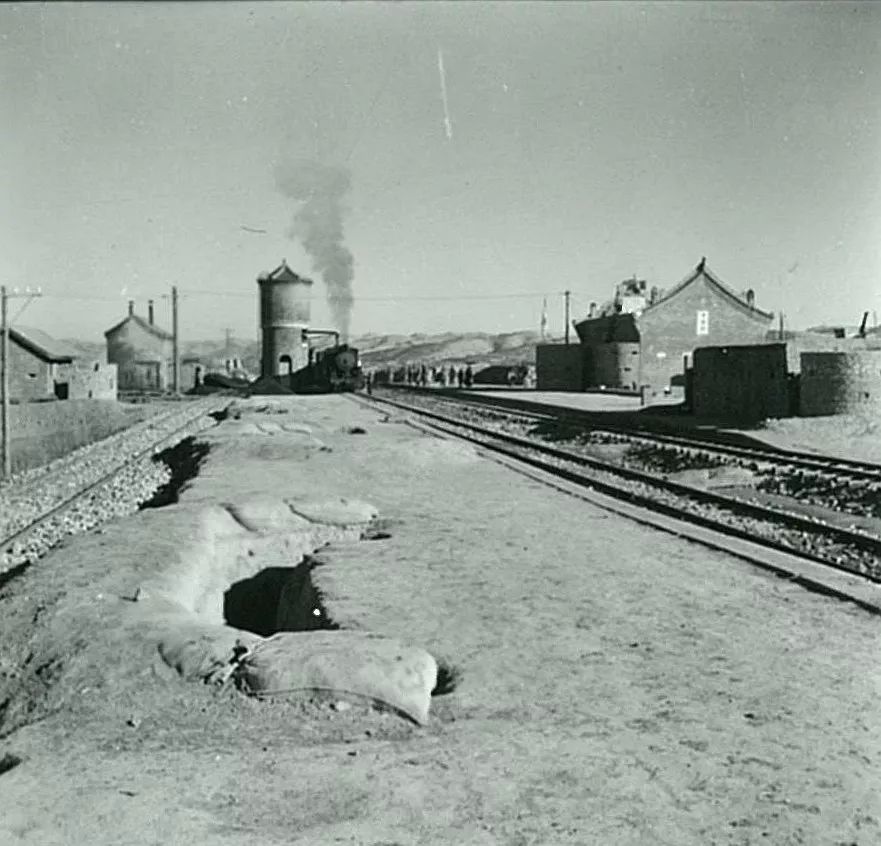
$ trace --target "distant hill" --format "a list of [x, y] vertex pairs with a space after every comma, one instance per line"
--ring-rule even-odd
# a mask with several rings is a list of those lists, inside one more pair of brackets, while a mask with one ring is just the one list
[[[487, 333], [393, 334], [367, 334], [353, 338], [351, 343], [359, 349], [362, 360], [367, 367], [399, 366], [408, 363], [423, 363], [434, 366], [470, 364], [474, 365], [535, 363], [535, 345], [539, 342], [539, 333], [534, 330], [496, 334]], [[248, 372], [258, 373], [260, 365], [260, 347], [258, 342], [232, 339], [228, 348], [224, 340], [183, 341], [181, 345], [181, 357], [196, 356], [211, 369], [223, 369], [226, 358], [238, 358]], [[86, 360], [104, 360], [106, 349], [103, 343], [75, 340], [67, 340]], [[559, 343], [562, 338], [548, 340]]]

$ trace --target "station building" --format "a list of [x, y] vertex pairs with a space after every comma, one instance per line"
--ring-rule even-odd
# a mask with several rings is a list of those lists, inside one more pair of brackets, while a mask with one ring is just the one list
[[764, 344], [775, 316], [756, 307], [754, 293], [750, 290], [740, 295], [730, 288], [710, 270], [703, 259], [690, 274], [666, 292], [655, 287], [648, 289], [646, 281], [634, 278], [619, 283], [611, 300], [598, 308], [593, 303], [587, 318], [574, 324], [579, 340], [577, 345], [539, 345], [537, 352], [538, 385], [550, 390], [605, 390], [641, 393], [647, 400], [672, 393], [684, 393], [686, 373], [691, 364], [695, 349], [706, 346]]
[[149, 302], [147, 320], [134, 313], [134, 302], [130, 300], [128, 316], [105, 332], [108, 363], [115, 364], [118, 370], [119, 390], [128, 391], [163, 392], [170, 389], [173, 383], [173, 335], [154, 324], [153, 302]]

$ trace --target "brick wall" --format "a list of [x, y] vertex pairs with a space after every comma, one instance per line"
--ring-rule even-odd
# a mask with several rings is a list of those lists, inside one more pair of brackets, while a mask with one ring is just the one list
[[583, 391], [582, 369], [583, 365], [583, 347], [579, 344], [541, 344], [536, 347], [536, 389], [543, 390]]
[[[640, 385], [649, 386], [648, 396], [660, 394], [667, 387], [684, 383], [684, 359], [691, 356], [696, 348], [707, 346], [762, 344], [773, 321], [755, 311], [739, 305], [723, 294], [704, 277], [700, 276], [668, 300], [664, 300], [643, 312], [638, 321], [641, 340], [640, 373]], [[698, 334], [698, 312], [707, 312], [706, 334]]]
[[10, 337], [9, 346], [9, 382], [11, 399], [23, 401], [50, 398], [54, 398], [54, 376], [56, 366], [44, 361], [25, 348], [21, 346]]
[[[585, 386], [590, 387], [620, 388], [637, 391], [640, 372], [640, 343], [607, 343], [593, 346], [585, 349]], [[591, 362], [591, 367], [586, 362]]]
[[800, 397], [800, 414], [806, 416], [870, 413], [881, 415], [881, 350], [865, 350], [857, 352], [805, 352], [801, 356]]

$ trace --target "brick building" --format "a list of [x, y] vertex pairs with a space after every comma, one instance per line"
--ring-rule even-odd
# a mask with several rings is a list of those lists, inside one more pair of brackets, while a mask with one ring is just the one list
[[120, 391], [165, 391], [170, 389], [173, 383], [173, 335], [153, 323], [153, 305], [151, 300], [147, 320], [134, 313], [134, 303], [130, 301], [128, 317], [105, 332], [108, 363], [116, 365], [118, 370], [118, 386]]
[[69, 375], [76, 353], [41, 330], [19, 327], [9, 329], [9, 388], [11, 401], [27, 401], [66, 398]]
[[633, 279], [619, 285], [614, 301], [602, 308], [599, 314], [575, 324], [583, 350], [583, 387], [621, 388], [644, 391], [649, 399], [684, 385], [686, 363], [690, 365], [694, 348], [708, 346], [762, 344], [773, 321], [773, 314], [756, 308], [752, 290], [739, 295], [723, 283], [702, 260], [692, 273], [666, 293], [653, 288], [648, 297], [638, 302], [645, 290], [645, 282]]

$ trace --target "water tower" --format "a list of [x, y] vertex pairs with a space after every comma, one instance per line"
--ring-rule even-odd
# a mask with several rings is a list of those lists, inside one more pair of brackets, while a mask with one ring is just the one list
[[283, 260], [280, 266], [270, 273], [261, 274], [257, 280], [260, 291], [260, 321], [262, 340], [262, 358], [261, 377], [285, 376], [308, 365], [308, 347], [304, 332], [308, 327], [310, 316], [310, 298], [313, 281], [295, 274]]

